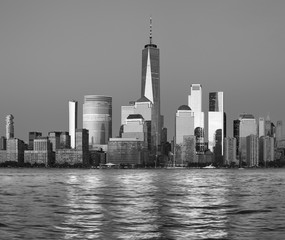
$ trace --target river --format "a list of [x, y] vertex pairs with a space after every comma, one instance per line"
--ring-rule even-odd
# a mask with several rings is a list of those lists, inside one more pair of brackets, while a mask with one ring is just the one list
[[257, 239], [285, 239], [285, 169], [161, 169], [118, 169], [110, 170], [88, 169], [17, 169], [1, 168], [0, 173], [0, 239], [125, 239], [133, 240], [140, 239]]

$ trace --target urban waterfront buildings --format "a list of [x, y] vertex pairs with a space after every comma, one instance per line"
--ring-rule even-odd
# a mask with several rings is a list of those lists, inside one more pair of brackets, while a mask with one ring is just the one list
[[224, 117], [224, 109], [223, 104], [224, 106], [223, 92], [213, 92], [209, 93], [209, 102], [208, 123], [208, 146], [210, 150], [214, 153], [216, 157], [221, 157], [223, 153], [223, 148], [224, 128], [225, 124]]
[[7, 140], [13, 138], [14, 138], [14, 116], [10, 114], [6, 116], [6, 138]]
[[233, 136], [236, 140], [236, 156], [238, 160], [239, 158], [239, 146], [240, 138], [239, 140], [240, 134], [240, 121], [241, 120], [237, 119], [233, 121]]
[[24, 152], [24, 162], [33, 165], [35, 164], [47, 166], [51, 166], [54, 162], [54, 154], [52, 150], [52, 145], [48, 137], [37, 137], [37, 138], [33, 140], [33, 150], [29, 150]]
[[260, 117], [258, 121], [258, 136], [260, 137], [265, 136], [265, 119], [262, 117]]
[[[195, 136], [194, 135], [194, 127], [195, 125], [194, 114], [191, 110], [189, 106], [185, 105], [181, 105], [178, 109], [176, 113], [175, 122], [175, 132], [174, 151], [176, 164], [181, 165], [187, 162], [186, 158], [188, 154], [185, 152], [190, 151], [191, 147], [189, 147], [189, 143], [191, 136], [195, 139], [195, 145], [194, 147], [196, 150], [196, 140]], [[191, 139], [192, 143], [193, 143], [193, 139]], [[189, 142], [187, 143], [187, 145], [185, 141]]]
[[98, 149], [103, 148], [106, 152], [107, 145], [109, 140], [112, 136], [112, 97], [108, 96], [98, 95], [87, 95], [84, 97], [83, 112], [83, 128], [89, 130], [89, 145], [90, 149]]
[[151, 145], [153, 153], [157, 152], [161, 141], [161, 132], [163, 127], [162, 123], [163, 119], [160, 112], [160, 53], [158, 48], [156, 44], [153, 44], [152, 39], [152, 21], [150, 18], [150, 31], [149, 42], [142, 51], [142, 67], [141, 90], [141, 97], [145, 97], [152, 103], [151, 122]]
[[245, 140], [246, 140], [246, 163], [248, 167], [255, 167], [259, 166], [259, 139], [257, 135], [251, 134], [247, 136]]
[[277, 120], [276, 131], [276, 135], [275, 133], [276, 141], [276, 146], [279, 147], [281, 142], [283, 139], [283, 122], [279, 120], [278, 122]]
[[234, 137], [228, 137], [224, 138], [224, 143], [223, 145], [224, 147], [223, 151], [224, 165], [230, 165], [234, 164], [238, 165], [237, 157], [236, 152], [237, 152], [236, 149], [237, 144], [236, 143], [236, 138]]
[[77, 126], [77, 122], [78, 106], [78, 102], [73, 100], [71, 101], [69, 101], [69, 126], [70, 144], [71, 148], [75, 148], [75, 137]]
[[259, 158], [261, 163], [266, 166], [269, 162], [274, 161], [274, 138], [269, 136], [262, 136], [259, 141]]
[[244, 113], [245, 114], [241, 114], [239, 118], [240, 123], [239, 132], [239, 157], [241, 162], [247, 162], [247, 146], [246, 137], [250, 135], [254, 135], [257, 136], [257, 125], [256, 120], [252, 114], [248, 114]]
[[183, 137], [187, 135], [187, 136], [191, 135], [194, 136], [194, 122], [195, 122], [194, 118], [194, 114], [191, 110], [189, 106], [185, 105], [181, 105], [178, 109], [176, 113], [175, 122], [175, 144], [177, 145], [181, 145], [182, 147], [183, 141]]
[[33, 150], [34, 142], [34, 140], [42, 136], [42, 133], [40, 132], [29, 132], [29, 137], [28, 150]]
[[203, 153], [205, 149], [204, 148], [204, 134], [205, 130], [204, 123], [204, 112], [202, 112], [202, 88], [201, 84], [192, 84], [190, 90], [190, 94], [188, 97], [188, 105], [191, 109], [191, 110], [194, 114], [194, 127], [195, 131], [194, 131], [196, 138], [196, 152], [199, 153]]

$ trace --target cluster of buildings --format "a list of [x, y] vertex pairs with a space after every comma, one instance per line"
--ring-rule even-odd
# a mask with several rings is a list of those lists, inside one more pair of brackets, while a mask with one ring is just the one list
[[112, 97], [100, 95], [84, 95], [83, 114], [83, 128], [78, 128], [78, 102], [74, 100], [69, 101], [69, 132], [50, 132], [44, 138], [40, 132], [30, 132], [28, 145], [14, 136], [14, 118], [11, 114], [6, 117], [6, 137], [1, 137], [0, 152], [0, 162], [16, 162], [23, 164], [53, 166], [97, 166], [108, 163], [117, 165], [140, 166], [164, 166], [168, 165], [189, 166], [199, 166], [213, 163], [220, 166], [264, 166], [277, 159], [284, 159], [285, 142], [283, 138], [282, 121], [278, 121], [276, 127], [268, 118], [260, 118], [257, 122], [252, 114], [241, 114], [238, 119], [234, 120], [233, 137], [227, 137], [227, 121], [224, 109], [224, 97], [222, 91], [209, 93], [209, 106], [206, 125], [205, 117], [202, 107], [202, 84], [192, 84], [187, 105], [181, 105], [177, 110], [175, 116], [175, 134], [170, 144], [167, 140], [167, 130], [164, 126], [164, 118], [161, 114], [160, 107], [160, 55], [159, 48], [152, 42], [152, 26], [150, 21], [150, 31], [149, 42], [142, 51], [141, 95], [134, 101], [130, 101], [128, 105], [121, 107], [121, 116], [120, 131], [118, 137], [112, 139]]

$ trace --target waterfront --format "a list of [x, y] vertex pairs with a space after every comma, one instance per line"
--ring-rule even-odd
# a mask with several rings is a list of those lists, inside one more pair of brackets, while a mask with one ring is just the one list
[[175, 170], [157, 169], [120, 169], [116, 170], [52, 169], [36, 169], [0, 169], [0, 239], [270, 239], [283, 239], [285, 235], [285, 208], [284, 204], [285, 194], [285, 169], [179, 169]]

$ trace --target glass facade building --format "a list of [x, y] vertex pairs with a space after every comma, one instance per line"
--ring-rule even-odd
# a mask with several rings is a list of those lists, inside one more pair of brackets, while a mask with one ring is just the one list
[[194, 124], [196, 140], [196, 149], [197, 153], [203, 153], [204, 151], [204, 112], [202, 112], [202, 88], [201, 84], [192, 84], [190, 90], [190, 94], [188, 97], [188, 105], [191, 109], [194, 114]]
[[156, 45], [152, 43], [152, 38], [150, 35], [150, 43], [146, 45], [142, 52], [142, 67], [141, 90], [141, 97], [145, 97], [152, 103], [151, 122], [151, 141], [152, 151], [157, 151], [161, 141], [161, 133], [162, 127], [160, 109], [160, 52]]
[[77, 126], [77, 118], [78, 106], [78, 102], [76, 101], [69, 101], [69, 128], [70, 142], [71, 148], [75, 148], [75, 138]]
[[223, 92], [213, 92], [209, 93], [209, 102], [208, 123], [208, 147], [211, 151], [215, 153], [215, 156], [222, 156], [223, 154], [223, 145], [224, 131], [225, 121], [224, 117], [223, 100]]
[[112, 136], [112, 97], [99, 95], [87, 95], [84, 97], [83, 112], [83, 128], [89, 130], [89, 143], [90, 149], [98, 147], [101, 145], [107, 145], [109, 140]]
[[239, 142], [240, 140], [239, 147], [239, 156], [241, 161], [243, 162], [247, 162], [247, 148], [246, 137], [250, 135], [257, 135], [257, 125], [256, 120], [252, 114], [241, 114], [239, 118], [240, 122], [239, 135]]

